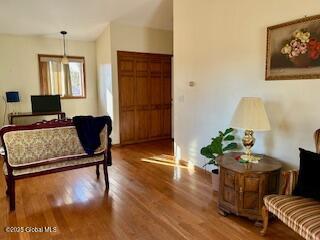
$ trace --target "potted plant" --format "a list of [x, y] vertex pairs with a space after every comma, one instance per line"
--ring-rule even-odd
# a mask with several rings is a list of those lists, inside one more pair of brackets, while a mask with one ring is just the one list
[[229, 128], [224, 131], [225, 132], [219, 131], [219, 135], [216, 137], [212, 138], [212, 143], [207, 146], [202, 148], [200, 154], [208, 158], [209, 160], [203, 167], [207, 166], [208, 165], [215, 165], [216, 168], [212, 170], [212, 186], [214, 191], [218, 191], [219, 189], [219, 164], [217, 161], [217, 157], [222, 155], [226, 152], [232, 150], [238, 149], [238, 145], [235, 141], [234, 143], [235, 138], [236, 137], [232, 134], [234, 130], [233, 128]]

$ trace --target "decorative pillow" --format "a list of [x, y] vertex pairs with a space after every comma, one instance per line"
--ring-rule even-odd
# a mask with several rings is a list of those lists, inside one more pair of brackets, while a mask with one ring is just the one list
[[306, 197], [309, 198], [313, 198], [319, 200], [320, 200], [320, 154], [308, 151], [305, 150], [300, 148], [300, 166], [299, 173], [298, 182], [294, 190], [293, 195]]

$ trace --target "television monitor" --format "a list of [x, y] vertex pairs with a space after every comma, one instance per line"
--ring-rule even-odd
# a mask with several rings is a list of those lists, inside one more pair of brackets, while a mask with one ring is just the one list
[[33, 95], [35, 96], [31, 96], [32, 110], [32, 112], [40, 113], [45, 112], [61, 112], [61, 108], [60, 95]]

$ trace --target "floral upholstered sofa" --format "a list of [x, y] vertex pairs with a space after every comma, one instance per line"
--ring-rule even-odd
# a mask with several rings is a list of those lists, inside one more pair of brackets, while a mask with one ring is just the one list
[[[261, 231], [261, 235], [265, 235], [267, 230], [269, 217], [268, 216], [268, 212], [272, 213], [284, 223], [304, 238], [308, 240], [320, 240], [320, 201], [311, 198], [307, 198], [299, 196], [293, 196], [292, 193], [298, 181], [299, 170], [291, 170], [283, 173], [283, 187], [281, 195], [269, 195], [264, 197], [264, 202], [265, 206], [262, 208], [263, 222], [263, 230]], [[320, 153], [320, 129], [315, 132], [314, 136], [317, 153]]]
[[5, 152], [4, 159], [3, 170], [6, 178], [7, 186], [7, 193], [10, 199], [10, 210], [15, 210], [15, 180], [34, 176], [57, 172], [96, 165], [96, 172], [98, 178], [99, 176], [99, 164], [103, 165], [106, 187], [108, 190], [109, 186], [107, 166], [111, 166], [111, 141], [110, 137], [111, 127], [111, 122], [104, 127], [100, 134], [101, 145], [91, 156], [87, 155], [82, 146], [79, 139], [76, 128], [73, 124], [72, 120], [55, 120], [51, 121], [46, 121], [30, 125], [22, 126], [8, 126], [1, 129], [0, 134]]

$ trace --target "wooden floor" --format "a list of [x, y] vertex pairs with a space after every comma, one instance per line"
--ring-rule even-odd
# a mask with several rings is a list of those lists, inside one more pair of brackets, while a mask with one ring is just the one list
[[[97, 181], [94, 167], [70, 171], [22, 180], [18, 180], [16, 186], [17, 204], [15, 212], [9, 213], [7, 199], [5, 193], [5, 182], [2, 173], [0, 179], [0, 239], [56, 239], [78, 240], [85, 239], [117, 239], [121, 240], [132, 239], [150, 239], [154, 240], [185, 239], [200, 240], [212, 239], [216, 240], [225, 239], [234, 240], [243, 239], [247, 240], [256, 239], [301, 239], [278, 220], [272, 223], [266, 237], [259, 237], [259, 228], [255, 227], [249, 220], [233, 216], [223, 217], [217, 213], [217, 195], [210, 190], [210, 176], [203, 171], [190, 169], [186, 166], [173, 166], [170, 155], [172, 155], [172, 142], [162, 141], [117, 148], [113, 148], [113, 166], [109, 168], [110, 190], [106, 194], [103, 176]], [[5, 226], [32, 227], [57, 227], [57, 233], [7, 233], [3, 230]]]

